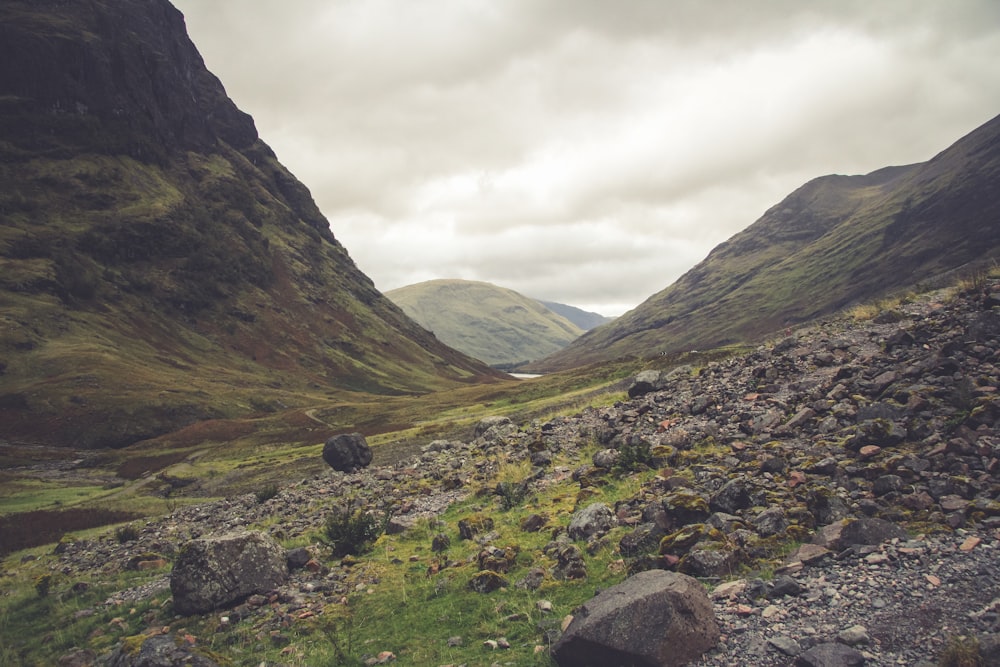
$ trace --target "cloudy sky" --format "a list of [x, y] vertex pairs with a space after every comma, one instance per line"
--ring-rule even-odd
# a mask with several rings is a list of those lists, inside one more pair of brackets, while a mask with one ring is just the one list
[[185, 15], [190, 36], [238, 106], [253, 116], [262, 137], [311, 192], [356, 263], [383, 291], [432, 278], [480, 280], [609, 315], [618, 315], [661, 290], [801, 184], [818, 175], [866, 173], [884, 166], [924, 161], [1000, 112], [1000, 3], [995, 0], [713, 0], [172, 0]]

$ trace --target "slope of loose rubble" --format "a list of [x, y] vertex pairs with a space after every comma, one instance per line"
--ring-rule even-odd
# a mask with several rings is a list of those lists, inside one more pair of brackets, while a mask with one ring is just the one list
[[[607, 479], [651, 466], [638, 492], [614, 503], [611, 522], [593, 532], [566, 534], [571, 515], [547, 519], [554, 538], [545, 555], [576, 547], [576, 553], [591, 552], [616, 524], [615, 543], [627, 571], [669, 567], [698, 577], [710, 586], [723, 635], [720, 645], [700, 658], [700, 665], [826, 664], [809, 657], [829, 644], [859, 652], [868, 665], [934, 665], [950, 641], [959, 636], [977, 637], [988, 664], [996, 664], [1000, 614], [1000, 398], [1000, 283], [987, 283], [960, 294], [926, 295], [865, 321], [831, 320], [796, 331], [743, 357], [640, 376], [627, 402], [519, 427], [502, 418], [484, 422], [470, 442], [436, 441], [411, 460], [347, 475], [335, 473], [305, 480], [262, 502], [250, 495], [185, 509], [142, 527], [136, 540], [122, 544], [111, 537], [62, 544], [55, 568], [69, 578], [121, 568], [138, 554], [155, 553], [170, 561], [185, 539], [256, 526], [285, 541], [317, 533], [334, 499], [350, 497], [394, 513], [389, 532], [400, 532], [491, 483], [500, 461], [531, 461], [534, 473], [524, 480], [526, 489], [573, 483], [581, 509]], [[326, 604], [365, 584], [365, 569], [351, 562], [295, 569], [288, 583], [269, 597], [257, 596], [223, 614], [229, 619], [250, 619], [280, 632], [282, 620], [323, 613]], [[136, 588], [119, 592], [107, 604], [135, 603], [167, 588], [165, 575]], [[539, 554], [532, 564], [547, 579], [557, 578], [555, 560]], [[321, 549], [313, 544], [304, 555], [322, 558]], [[539, 630], [539, 644], [553, 638]], [[489, 549], [489, 534], [478, 538]]]

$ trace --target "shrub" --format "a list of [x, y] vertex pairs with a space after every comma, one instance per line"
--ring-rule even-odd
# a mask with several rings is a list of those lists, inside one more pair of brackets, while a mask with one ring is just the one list
[[340, 557], [350, 554], [356, 555], [364, 553], [370, 550], [375, 542], [385, 531], [390, 516], [386, 512], [381, 518], [363, 509], [346, 508], [335, 508], [327, 518], [324, 527], [325, 543], [330, 546], [335, 557]]
[[118, 543], [123, 544], [138, 539], [139, 533], [138, 529], [132, 525], [128, 525], [120, 526], [115, 530], [115, 536]]
[[940, 656], [938, 663], [940, 667], [982, 667], [986, 665], [980, 653], [978, 640], [974, 637], [952, 636]]
[[50, 591], [52, 582], [52, 574], [43, 574], [34, 579], [34, 586], [38, 597], [42, 598], [47, 597]]
[[255, 497], [258, 503], [261, 504], [273, 498], [277, 495], [279, 490], [277, 485], [272, 484], [264, 487], [254, 492]]
[[519, 507], [528, 495], [528, 482], [516, 483], [505, 481], [499, 483], [494, 492], [500, 497], [501, 507], [504, 511]]

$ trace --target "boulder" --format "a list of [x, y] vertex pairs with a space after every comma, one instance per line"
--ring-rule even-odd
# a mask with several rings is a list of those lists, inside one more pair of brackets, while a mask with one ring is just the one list
[[190, 643], [179, 637], [167, 635], [157, 635], [145, 639], [137, 650], [124, 644], [115, 649], [102, 663], [110, 667], [172, 667], [176, 665], [183, 665], [189, 667], [218, 667], [218, 663], [202, 655]]
[[832, 642], [820, 644], [809, 649], [797, 657], [794, 663], [797, 667], [860, 667], [866, 663], [866, 659], [860, 651], [842, 644]]
[[628, 390], [628, 394], [629, 398], [635, 398], [657, 390], [659, 387], [661, 379], [661, 375], [660, 371], [648, 370], [639, 373], [635, 376]]
[[617, 522], [614, 514], [610, 507], [603, 503], [592, 503], [585, 508], [574, 513], [569, 524], [568, 533], [571, 539], [578, 540], [584, 540], [607, 533]]
[[286, 551], [274, 540], [262, 533], [254, 532], [240, 532], [215, 537], [201, 538], [190, 541], [181, 549], [170, 576], [170, 584], [175, 612], [184, 615], [205, 613], [242, 600], [254, 594], [269, 592], [283, 583], [289, 577]]
[[513, 424], [510, 418], [502, 416], [490, 416], [484, 418], [477, 423], [474, 430], [474, 437], [477, 438], [489, 436], [490, 434], [494, 434]]
[[324, 461], [335, 470], [343, 472], [354, 472], [369, 465], [372, 460], [372, 452], [363, 435], [359, 433], [341, 434], [332, 437], [325, 443], [322, 454]]
[[711, 603], [702, 585], [695, 579], [686, 575], [660, 570], [649, 570], [632, 576], [620, 584], [602, 592], [578, 609], [563, 635], [552, 648], [553, 657], [560, 667], [581, 667], [589, 665], [639, 665], [647, 667], [675, 667], [693, 660], [714, 646], [719, 640], [720, 632]]

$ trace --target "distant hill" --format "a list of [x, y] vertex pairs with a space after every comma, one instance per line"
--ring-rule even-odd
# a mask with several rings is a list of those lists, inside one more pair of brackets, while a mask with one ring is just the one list
[[530, 366], [534, 371], [551, 371], [632, 355], [640, 357], [755, 340], [779, 330], [956, 271], [967, 270], [1000, 257], [1000, 120], [997, 116], [927, 162], [903, 167], [888, 167], [863, 176], [823, 176], [803, 185], [746, 229], [720, 245], [673, 284], [607, 326], [589, 332], [563, 350]]
[[289, 173], [258, 135], [252, 119], [235, 106], [187, 36], [183, 16], [167, 0], [103, 0], [99, 2], [5, 0], [0, 11], [0, 440], [86, 447], [123, 446], [208, 419], [255, 416], [353, 392], [392, 394], [424, 392], [502, 375], [444, 345], [383, 297], [337, 241], [305, 186]]
[[539, 300], [541, 304], [553, 312], [562, 316], [585, 331], [589, 330], [613, 320], [614, 318], [607, 317], [597, 313], [585, 311], [576, 307], [554, 302]]
[[507, 366], [543, 357], [564, 347], [584, 332], [581, 328], [537, 302], [514, 291], [483, 282], [461, 280], [441, 279], [419, 283], [386, 292], [386, 296], [393, 301], [409, 316], [434, 333], [438, 339], [460, 351], [495, 366]]

